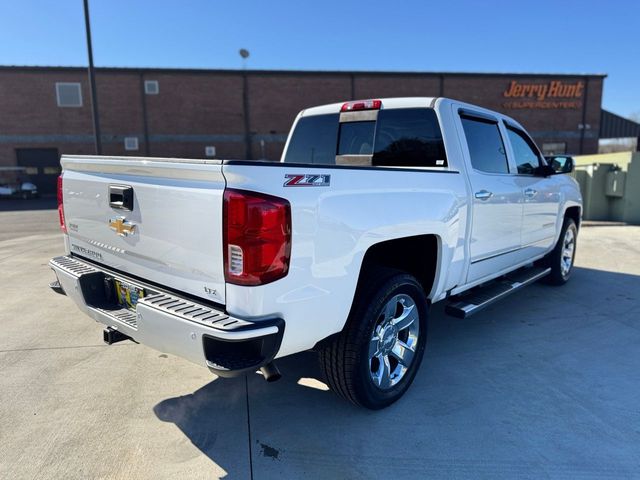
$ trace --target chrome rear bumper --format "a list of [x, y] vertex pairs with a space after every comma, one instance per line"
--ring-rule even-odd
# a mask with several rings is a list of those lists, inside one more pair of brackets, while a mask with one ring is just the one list
[[[233, 376], [259, 368], [273, 360], [280, 346], [284, 330], [284, 321], [280, 319], [256, 320], [252, 321], [232, 317], [220, 308], [166, 291], [74, 256], [60, 256], [52, 259], [49, 264], [56, 274], [59, 286], [76, 304], [81, 310], [98, 322], [157, 350], [179, 356], [204, 366], [221, 376]], [[135, 311], [121, 307], [115, 300], [112, 287], [114, 278], [144, 287], [146, 296], [138, 300]]]

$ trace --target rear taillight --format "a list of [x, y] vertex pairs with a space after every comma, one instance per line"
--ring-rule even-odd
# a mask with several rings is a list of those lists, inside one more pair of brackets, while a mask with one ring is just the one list
[[364, 110], [378, 110], [381, 108], [382, 104], [381, 100], [377, 99], [372, 99], [368, 100], [361, 100], [344, 103], [341, 108], [341, 112], [357, 111]]
[[57, 200], [60, 226], [63, 233], [67, 233], [67, 230], [65, 221], [63, 199], [63, 175], [59, 175], [57, 182]]
[[286, 276], [289, 266], [291, 247], [291, 211], [289, 202], [284, 199], [268, 195], [239, 190], [227, 189], [224, 194], [223, 210], [224, 260], [225, 278], [227, 282], [240, 285], [262, 285]]

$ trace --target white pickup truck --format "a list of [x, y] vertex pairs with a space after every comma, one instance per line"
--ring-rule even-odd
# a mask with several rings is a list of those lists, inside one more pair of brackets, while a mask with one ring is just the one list
[[280, 377], [273, 359], [316, 348], [330, 388], [353, 403], [372, 409], [384, 408], [404, 394], [417, 373], [426, 344], [429, 307], [435, 302], [447, 300], [446, 313], [466, 317], [525, 285], [542, 278], [553, 284], [564, 284], [571, 274], [582, 209], [578, 184], [567, 174], [573, 167], [570, 161], [548, 165], [529, 135], [515, 120], [498, 113], [445, 98], [393, 98], [347, 102], [306, 109], [297, 116], [280, 162], [85, 156], [63, 156], [58, 196], [60, 220], [67, 254], [50, 260], [57, 279], [50, 287], [72, 298], [82, 311], [105, 326], [104, 339], [108, 344], [127, 338], [201, 364], [222, 377], [260, 370], [269, 381]]

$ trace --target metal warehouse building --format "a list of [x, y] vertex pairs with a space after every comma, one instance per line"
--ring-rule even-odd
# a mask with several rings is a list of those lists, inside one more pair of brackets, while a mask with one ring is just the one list
[[[98, 68], [96, 72], [98, 106], [104, 154], [125, 155], [267, 159], [278, 160], [295, 114], [305, 107], [353, 99], [407, 96], [445, 96], [477, 104], [513, 116], [528, 129], [545, 153], [595, 154], [598, 148], [604, 75], [503, 74], [389, 72], [267, 71]], [[60, 154], [94, 154], [92, 111], [86, 69], [65, 67], [0, 67], [0, 166], [24, 166], [43, 194], [54, 192]]]

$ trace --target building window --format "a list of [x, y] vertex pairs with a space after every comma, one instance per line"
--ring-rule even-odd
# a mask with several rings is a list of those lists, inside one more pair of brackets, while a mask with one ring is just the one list
[[145, 94], [150, 95], [155, 95], [159, 94], [159, 84], [157, 80], [145, 80], [144, 85]]
[[55, 83], [56, 89], [57, 106], [61, 107], [82, 107], [82, 100], [81, 83], [76, 83], [59, 82]]
[[566, 146], [567, 146], [566, 142], [551, 142], [547, 143], [542, 143], [542, 151], [544, 155], [551, 155], [566, 154]]
[[214, 146], [205, 146], [205, 156], [210, 157], [215, 157], [216, 155], [216, 147]]
[[125, 137], [124, 140], [124, 144], [125, 150], [130, 151], [137, 151], [139, 148], [138, 138], [136, 137]]

